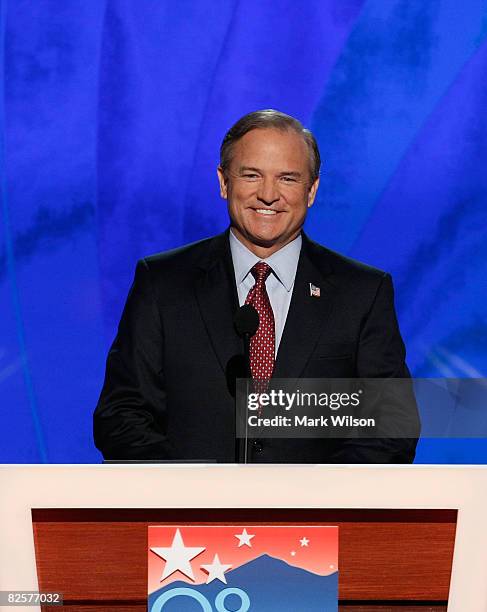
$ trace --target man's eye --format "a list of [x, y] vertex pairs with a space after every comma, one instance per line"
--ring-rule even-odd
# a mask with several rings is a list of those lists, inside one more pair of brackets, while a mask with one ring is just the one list
[[246, 179], [250, 179], [254, 180], [258, 178], [258, 175], [256, 174], [250, 173], [246, 173], [241, 176]]
[[295, 177], [289, 176], [284, 176], [280, 178], [284, 182], [289, 183], [293, 183], [297, 182], [297, 179]]

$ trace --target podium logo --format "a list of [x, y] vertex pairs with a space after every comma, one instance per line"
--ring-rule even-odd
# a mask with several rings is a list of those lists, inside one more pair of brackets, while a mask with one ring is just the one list
[[338, 609], [338, 528], [326, 526], [265, 526], [259, 525], [211, 526], [149, 526], [148, 531], [148, 611], [153, 612], [198, 612], [245, 612], [249, 609], [282, 612], [304, 609], [310, 612], [334, 611]]

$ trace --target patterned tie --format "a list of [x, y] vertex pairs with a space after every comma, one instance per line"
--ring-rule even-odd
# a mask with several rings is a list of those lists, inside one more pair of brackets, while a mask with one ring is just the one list
[[252, 378], [259, 381], [268, 381], [271, 377], [274, 369], [275, 351], [275, 329], [274, 316], [266, 288], [265, 282], [272, 270], [268, 264], [264, 262], [259, 262], [250, 270], [255, 280], [255, 284], [249, 292], [246, 299], [245, 304], [251, 304], [257, 311], [259, 315], [259, 326], [250, 343], [250, 362]]

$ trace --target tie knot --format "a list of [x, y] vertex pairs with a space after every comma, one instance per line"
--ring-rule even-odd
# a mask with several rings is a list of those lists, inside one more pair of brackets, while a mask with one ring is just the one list
[[255, 279], [256, 283], [260, 283], [265, 282], [268, 277], [272, 271], [272, 268], [266, 263], [261, 261], [252, 266], [251, 273]]

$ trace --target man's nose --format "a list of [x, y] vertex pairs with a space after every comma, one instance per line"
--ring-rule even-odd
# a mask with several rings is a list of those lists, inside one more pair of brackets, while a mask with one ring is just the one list
[[259, 183], [259, 188], [257, 192], [257, 196], [258, 200], [267, 205], [270, 206], [275, 202], [279, 200], [280, 196], [278, 188], [277, 182], [271, 178], [265, 178]]

